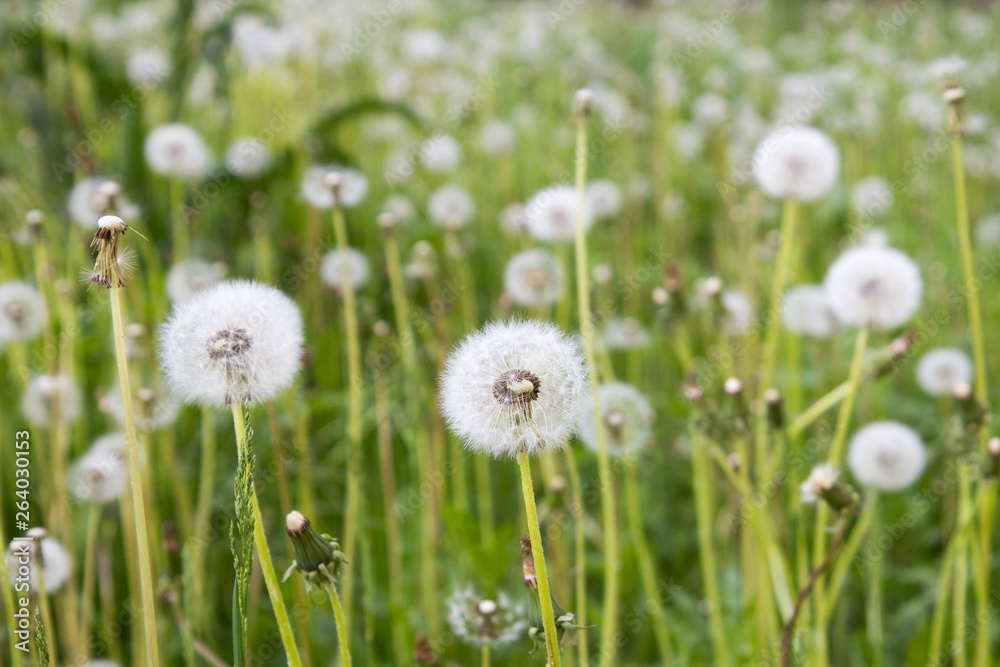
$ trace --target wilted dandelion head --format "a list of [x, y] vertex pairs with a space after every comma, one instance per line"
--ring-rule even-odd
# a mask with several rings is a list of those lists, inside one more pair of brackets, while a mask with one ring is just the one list
[[12, 281], [0, 284], [0, 342], [29, 340], [40, 334], [47, 320], [47, 312], [43, 295], [36, 289], [27, 283]]
[[184, 301], [192, 297], [196, 293], [219, 282], [223, 277], [223, 272], [219, 264], [213, 264], [198, 258], [191, 258], [176, 263], [168, 270], [166, 278], [166, 291], [169, 299], [175, 303]]
[[805, 481], [800, 486], [800, 494], [801, 502], [807, 504], [815, 503], [825, 492], [833, 488], [839, 475], [839, 471], [830, 462], [826, 462], [814, 467]]
[[611, 318], [606, 322], [602, 332], [602, 340], [607, 349], [620, 350], [641, 349], [649, 344], [649, 334], [638, 319], [631, 317], [624, 318]]
[[934, 396], [951, 395], [958, 384], [963, 383], [971, 383], [974, 375], [973, 365], [968, 355], [962, 350], [955, 348], [939, 348], [927, 352], [921, 359], [917, 367], [916, 374], [918, 384], [927, 393]]
[[[575, 239], [577, 198], [575, 189], [569, 186], [552, 186], [536, 193], [525, 206], [525, 222], [528, 232], [536, 239], [545, 242], [568, 242]], [[594, 215], [592, 207], [585, 197], [582, 213], [584, 230], [589, 230], [594, 224]]]
[[441, 407], [448, 426], [470, 449], [497, 457], [515, 455], [521, 452], [550, 451], [562, 448], [575, 431], [575, 419], [588, 384], [587, 376], [580, 347], [552, 324], [528, 320], [493, 323], [465, 338], [448, 358], [441, 380]]
[[68, 479], [68, 490], [78, 501], [94, 504], [105, 504], [118, 499], [127, 487], [129, 480], [128, 468], [125, 458], [125, 445], [123, 437], [118, 434], [111, 434], [98, 439], [90, 450], [77, 460], [70, 468]]
[[173, 313], [161, 330], [161, 356], [164, 375], [171, 391], [185, 402], [219, 406], [237, 402], [251, 402], [270, 399], [289, 386], [300, 368], [303, 339], [303, 325], [299, 309], [288, 297], [272, 287], [249, 281], [227, 281], [202, 291], [183, 303], [175, 305]]
[[544, 249], [536, 248], [519, 253], [508, 262], [504, 275], [504, 284], [506, 292], [516, 304], [531, 308], [548, 306], [560, 301], [565, 291], [565, 280], [563, 266], [552, 253]]
[[428, 215], [434, 223], [447, 229], [456, 229], [466, 226], [472, 219], [476, 211], [476, 205], [474, 199], [467, 189], [455, 184], [450, 184], [439, 187], [429, 196], [427, 204]]
[[189, 125], [178, 123], [173, 123], [158, 126], [145, 138], [144, 155], [149, 168], [157, 174], [185, 179], [197, 179], [207, 174], [211, 166], [211, 155], [208, 147], [199, 133]]
[[81, 394], [74, 381], [67, 375], [58, 374], [37, 376], [30, 381], [22, 397], [21, 408], [24, 414], [33, 425], [48, 426], [58, 422], [73, 423], [79, 415], [81, 408]]
[[117, 181], [98, 176], [84, 178], [77, 182], [71, 189], [67, 204], [67, 208], [73, 221], [85, 229], [95, 229], [99, 218], [104, 215], [115, 215], [127, 221], [138, 219], [140, 212], [139, 208], [124, 196], [121, 186]]
[[324, 210], [332, 209], [335, 204], [347, 208], [355, 206], [362, 202], [368, 190], [368, 180], [362, 173], [354, 169], [336, 166], [313, 166], [306, 171], [301, 188], [302, 195], [313, 208]]
[[926, 464], [926, 451], [918, 434], [907, 426], [893, 421], [871, 423], [858, 431], [852, 439], [848, 455], [848, 464], [855, 478], [863, 485], [882, 490], [898, 490], [911, 485], [919, 478]]
[[828, 305], [825, 291], [821, 285], [801, 285], [789, 289], [785, 294], [781, 304], [780, 316], [783, 324], [787, 330], [795, 334], [818, 338], [828, 338], [838, 330], [839, 324], [833, 312]]
[[587, 185], [585, 195], [595, 218], [600, 219], [612, 217], [620, 211], [624, 200], [621, 188], [612, 181], [605, 179], [599, 179], [591, 182]]
[[345, 271], [345, 263], [347, 278], [352, 286], [356, 291], [367, 283], [370, 272], [368, 260], [362, 252], [353, 248], [349, 248], [345, 251], [335, 249], [325, 255], [322, 262], [320, 270], [321, 278], [325, 284], [331, 288], [339, 291], [344, 287]]
[[910, 319], [920, 304], [923, 285], [918, 267], [907, 255], [895, 249], [870, 246], [862, 246], [845, 251], [830, 267], [824, 282], [827, 301], [839, 321], [850, 326], [865, 326], [877, 329], [890, 329], [901, 325]]
[[590, 449], [596, 452], [599, 448], [597, 433], [598, 423], [604, 431], [609, 454], [613, 456], [625, 456], [640, 452], [648, 443], [652, 434], [652, 426], [654, 419], [654, 412], [647, 399], [633, 386], [620, 382], [611, 382], [600, 385], [598, 389], [598, 398], [600, 413], [595, 419], [592, 401], [583, 401], [581, 411], [578, 418], [578, 437]]
[[261, 141], [254, 137], [242, 137], [232, 141], [225, 154], [225, 163], [228, 170], [240, 179], [248, 180], [258, 178], [267, 172], [271, 162], [271, 155], [267, 146]]
[[33, 542], [26, 546], [28, 554], [24, 554], [25, 544], [18, 541], [11, 542], [7, 555], [8, 574], [11, 585], [15, 585], [23, 559], [26, 555], [28, 561], [27, 566], [29, 570], [28, 581], [29, 589], [33, 591], [39, 590], [39, 569], [46, 594], [52, 594], [58, 591], [64, 586], [72, 571], [72, 560], [70, 555], [59, 541], [47, 536], [46, 530], [39, 528], [31, 528], [26, 535], [33, 538]]
[[513, 643], [522, 639], [528, 625], [526, 610], [523, 605], [515, 605], [505, 593], [501, 592], [495, 601], [481, 596], [470, 586], [458, 590], [448, 598], [446, 604], [448, 611], [448, 621], [454, 635], [465, 643], [476, 647], [486, 645], [499, 646]]
[[831, 139], [824, 133], [814, 128], [801, 126], [779, 128], [765, 137], [758, 145], [753, 157], [753, 168], [755, 179], [763, 191], [771, 197], [804, 201], [813, 201], [827, 194], [836, 183], [840, 168], [839, 151]]

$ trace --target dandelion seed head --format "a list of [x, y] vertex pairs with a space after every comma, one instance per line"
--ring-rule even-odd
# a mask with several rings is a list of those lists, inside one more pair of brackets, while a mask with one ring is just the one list
[[595, 218], [600, 219], [613, 217], [620, 212], [624, 199], [621, 188], [612, 181], [605, 179], [591, 181], [587, 186], [585, 195]]
[[165, 379], [170, 390], [184, 402], [220, 407], [235, 402], [253, 402], [271, 399], [291, 384], [301, 365], [303, 326], [300, 312], [292, 300], [272, 287], [249, 281], [226, 281], [201, 291], [188, 300], [175, 305], [173, 313], [161, 329], [161, 358]]
[[[527, 231], [540, 242], [569, 242], [575, 238], [577, 199], [576, 190], [569, 186], [552, 186], [534, 194], [525, 207], [525, 222]], [[592, 207], [585, 197], [582, 212], [582, 221], [584, 230], [589, 230], [594, 224], [594, 215]]]
[[575, 432], [575, 420], [588, 384], [587, 375], [579, 346], [553, 325], [537, 321], [526, 320], [493, 323], [466, 337], [450, 354], [440, 381], [441, 407], [448, 426], [471, 450], [497, 457], [514, 456], [522, 451], [529, 453], [559, 450]]
[[607, 349], [618, 350], [640, 349], [647, 346], [649, 342], [649, 336], [647, 331], [637, 319], [632, 317], [624, 318], [611, 318], [606, 322], [602, 332], [602, 339]]
[[463, 153], [461, 145], [453, 136], [445, 134], [437, 134], [424, 141], [420, 148], [420, 155], [422, 164], [428, 171], [436, 173], [454, 172], [462, 161]]
[[481, 597], [473, 587], [469, 586], [458, 590], [450, 596], [446, 602], [448, 622], [454, 635], [468, 645], [480, 647], [484, 645], [497, 646], [511, 644], [522, 639], [528, 626], [527, 613], [523, 605], [516, 604], [502, 591], [495, 601]]
[[315, 208], [322, 210], [332, 209], [336, 203], [345, 208], [354, 207], [362, 202], [368, 190], [368, 180], [362, 173], [354, 169], [335, 166], [326, 166], [318, 165], [308, 168], [302, 182], [301, 192], [308, 204]]
[[[41, 570], [41, 576], [45, 594], [54, 594], [64, 587], [72, 571], [72, 557], [58, 540], [48, 537], [44, 529], [33, 528], [27, 532], [27, 536], [34, 538], [29, 548], [29, 572], [28, 581], [29, 589], [35, 591], [39, 590], [39, 565]], [[20, 559], [19, 542], [12, 541], [6, 556], [10, 583], [13, 587], [17, 582]]]
[[609, 382], [598, 386], [598, 399], [600, 414], [595, 418], [592, 401], [583, 401], [578, 418], [578, 436], [587, 448], [595, 452], [599, 451], [598, 424], [603, 429], [609, 454], [613, 456], [622, 457], [638, 453], [647, 446], [651, 437], [654, 412], [648, 400], [633, 386], [620, 382]]
[[903, 489], [914, 483], [920, 476], [926, 464], [926, 451], [918, 434], [909, 427], [894, 421], [883, 421], [870, 424], [859, 430], [852, 439], [848, 454], [848, 464], [854, 477], [862, 485], [888, 491]]
[[149, 168], [157, 174], [184, 179], [196, 179], [205, 176], [211, 168], [211, 154], [201, 135], [191, 126], [179, 123], [173, 123], [158, 126], [145, 138], [144, 155]]
[[242, 137], [232, 141], [225, 154], [225, 163], [228, 170], [240, 179], [249, 180], [258, 178], [266, 173], [271, 163], [271, 156], [270, 151], [264, 143], [255, 137]]
[[497, 156], [509, 153], [515, 146], [517, 135], [514, 126], [501, 120], [492, 120], [483, 127], [479, 135], [480, 146], [485, 154], [492, 156]]
[[930, 351], [923, 355], [917, 367], [916, 374], [918, 384], [926, 393], [935, 396], [950, 395], [960, 383], [971, 383], [974, 374], [973, 365], [968, 355], [962, 350], [955, 348], [939, 348]]
[[839, 323], [827, 302], [826, 293], [822, 285], [801, 285], [791, 288], [786, 292], [782, 301], [780, 312], [781, 320], [786, 329], [792, 333], [821, 339], [829, 337], [838, 331]]
[[455, 184], [449, 184], [440, 187], [433, 192], [428, 199], [427, 205], [428, 215], [434, 223], [447, 229], [456, 229], [466, 226], [472, 219], [476, 211], [476, 205], [474, 199], [467, 189]]
[[345, 257], [348, 279], [355, 290], [364, 286], [368, 281], [370, 272], [368, 260], [362, 252], [352, 247], [345, 250], [335, 249], [325, 255], [320, 268], [321, 279], [329, 287], [336, 290], [341, 290], [344, 286], [344, 273]]
[[74, 222], [82, 228], [92, 230], [97, 227], [97, 220], [103, 215], [112, 213], [127, 221], [133, 221], [139, 218], [140, 208], [124, 197], [121, 185], [116, 181], [99, 176], [81, 179], [72, 187], [67, 203], [67, 209]]
[[118, 434], [110, 434], [102, 437], [81, 457], [71, 466], [68, 477], [68, 491], [79, 501], [92, 504], [105, 504], [118, 499], [125, 491], [129, 482], [129, 476], [124, 454], [124, 438]]
[[12, 281], [0, 284], [0, 344], [9, 341], [23, 341], [32, 339], [41, 333], [47, 321], [47, 312], [44, 298], [40, 292], [31, 285], [23, 282]]
[[824, 282], [824, 288], [829, 305], [839, 321], [846, 325], [859, 327], [866, 326], [878, 329], [890, 329], [901, 325], [911, 318], [919, 306], [923, 288], [923, 284], [918, 267], [907, 255], [895, 249], [870, 246], [861, 246], [846, 251], [831, 265]]
[[753, 156], [753, 171], [757, 183], [767, 195], [777, 198], [804, 201], [814, 201], [826, 195], [836, 183], [840, 169], [839, 151], [831, 139], [824, 133], [814, 128], [802, 126], [792, 126], [778, 129], [765, 137], [758, 146]]
[[175, 303], [185, 301], [198, 292], [219, 282], [223, 277], [220, 266], [198, 258], [190, 258], [174, 264], [169, 270], [166, 277], [166, 290], [168, 298]]
[[563, 267], [552, 253], [544, 249], [536, 248], [519, 253], [508, 262], [504, 275], [504, 284], [506, 292], [516, 304], [531, 308], [550, 306], [559, 301], [565, 293], [565, 277]]
[[30, 381], [22, 397], [21, 408], [23, 413], [33, 425], [50, 426], [60, 422], [71, 423], [75, 421], [80, 413], [82, 401], [80, 392], [75, 382], [68, 375], [38, 375]]

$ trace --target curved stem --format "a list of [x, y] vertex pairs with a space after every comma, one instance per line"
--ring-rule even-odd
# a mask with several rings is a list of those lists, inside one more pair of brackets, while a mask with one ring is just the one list
[[[255, 485], [252, 486], [251, 501], [254, 523], [254, 540], [262, 573], [276, 619], [281, 639], [286, 655], [289, 667], [302, 667], [302, 662], [280, 588], [279, 580], [275, 571], [267, 541]], [[234, 402], [231, 406], [239, 455], [244, 457], [249, 455], [249, 448], [246, 438], [243, 406]]]
[[797, 416], [788, 426], [788, 437], [793, 440], [828, 410], [838, 404], [849, 394], [851, 389], [849, 381], [845, 381], [810, 405], [807, 409]]
[[115, 349], [119, 381], [123, 402], [123, 411], [133, 512], [135, 520], [135, 533], [137, 548], [142, 606], [142, 614], [147, 664], [153, 667], [159, 665], [159, 658], [155, 611], [156, 602], [153, 583], [152, 564], [146, 522], [145, 501], [138, 450], [138, 446], [126, 353], [121, 304], [120, 289], [116, 284], [117, 275], [109, 288]]
[[517, 457], [520, 470], [521, 484], [525, 506], [527, 523], [538, 585], [538, 591], [549, 667], [561, 667], [561, 660], [555, 624], [555, 617], [546, 566], [540, 528], [538, 519], [528, 454], [522, 451]]

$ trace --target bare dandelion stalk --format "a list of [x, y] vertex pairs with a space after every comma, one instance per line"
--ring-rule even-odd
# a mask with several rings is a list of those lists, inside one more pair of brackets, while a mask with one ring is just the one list
[[[572, 449], [568, 447], [565, 451], [568, 474], [569, 472], [572, 498], [572, 508], [575, 526], [575, 606], [580, 626], [586, 626], [586, 536], [584, 528], [585, 511], [582, 488], [579, 471]], [[578, 664], [583, 665], [589, 665], [589, 649], [587, 632], [580, 632], [578, 642]]]
[[[594, 416], [598, 420], [601, 413], [598, 392], [598, 376], [595, 333], [590, 304], [590, 288], [583, 214], [586, 194], [587, 132], [593, 95], [590, 91], [582, 90], [577, 92], [575, 178], [576, 186], [575, 247], [576, 278], [580, 324], [590, 377]], [[599, 482], [601, 492], [602, 524], [604, 535], [604, 549], [605, 575], [603, 622], [601, 632], [602, 667], [609, 667], [615, 663], [615, 638], [618, 622], [618, 595], [619, 581], [618, 560], [619, 550], [617, 518], [606, 436], [599, 423], [597, 427]], [[581, 608], [586, 603], [582, 599], [579, 603]]]
[[201, 618], [191, 619], [195, 625], [200, 625], [205, 621], [204, 614], [208, 606], [205, 602], [205, 582], [204, 557], [211, 512], [216, 462], [216, 442], [213, 413], [212, 409], [204, 408], [201, 414], [201, 452], [199, 484], [193, 532], [192, 575], [194, 591], [194, 597], [199, 603], [196, 607]]
[[119, 382], [121, 389], [127, 453], [128, 458], [139, 570], [143, 625], [147, 662], [152, 667], [159, 664], [158, 640], [156, 626], [156, 602], [152, 573], [152, 560], [146, 523], [145, 495], [143, 490], [129, 372], [125, 348], [125, 340], [120, 291], [126, 276], [119, 241], [129, 227], [119, 218], [114, 216], [104, 216], [99, 220], [97, 232], [91, 245], [98, 253], [91, 280], [109, 289], [114, 340]]
[[520, 471], [522, 492], [525, 505], [527, 524], [529, 532], [531, 553], [534, 561], [537, 580], [538, 593], [546, 644], [547, 659], [549, 667], [560, 667], [561, 659], [555, 623], [555, 617], [546, 566], [541, 534], [536, 505], [528, 455], [525, 451], [516, 455]]

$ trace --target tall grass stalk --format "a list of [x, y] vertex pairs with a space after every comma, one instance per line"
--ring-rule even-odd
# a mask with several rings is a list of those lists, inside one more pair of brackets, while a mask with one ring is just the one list
[[[575, 222], [575, 254], [578, 312], [591, 385], [594, 418], [598, 420], [601, 413], [598, 392], [599, 376], [596, 349], [596, 334], [591, 312], [590, 289], [585, 230], [583, 220], [586, 193], [587, 149], [587, 138], [589, 115], [589, 100], [581, 102], [576, 114], [576, 126], [575, 184], [577, 196]], [[595, 431], [598, 444], [598, 462], [604, 541], [604, 604], [600, 644], [601, 666], [608, 667], [615, 664], [615, 640], [618, 624], [619, 575], [618, 564], [620, 550], [619, 545], [616, 505], [609, 459], [607, 437], [602, 423], [598, 422]]]
[[[254, 523], [253, 528], [254, 540], [262, 573], [276, 619], [280, 636], [286, 655], [289, 667], [302, 667], [302, 662], [280, 588], [279, 580], [276, 574], [268, 545], [255, 486], [251, 485], [251, 501]], [[246, 435], [246, 425], [243, 405], [235, 401], [231, 406], [238, 451], [241, 457], [247, 457], [250, 453]]]

